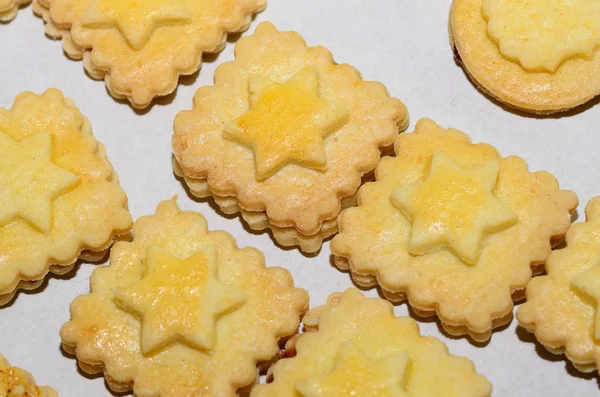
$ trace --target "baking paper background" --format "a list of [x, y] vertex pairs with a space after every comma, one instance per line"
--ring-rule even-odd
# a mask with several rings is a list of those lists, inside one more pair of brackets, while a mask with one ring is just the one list
[[[431, 117], [443, 126], [458, 128], [470, 134], [474, 142], [487, 142], [497, 147], [503, 155], [516, 154], [526, 159], [532, 170], [548, 170], [558, 178], [562, 188], [575, 190], [580, 197], [579, 220], [584, 218], [583, 209], [588, 199], [600, 193], [600, 126], [600, 106], [597, 101], [580, 111], [557, 117], [537, 118], [508, 111], [481, 94], [454, 62], [448, 35], [449, 0], [270, 0], [266, 11], [259, 15], [244, 36], [252, 33], [260, 21], [270, 20], [281, 30], [296, 30], [312, 45], [323, 45], [331, 50], [337, 63], [351, 63], [361, 71], [365, 79], [380, 81], [408, 106], [411, 118], [410, 132], [420, 117]], [[200, 211], [208, 220], [210, 229], [223, 229], [235, 236], [240, 246], [254, 246], [265, 253], [268, 266], [282, 266], [291, 271], [297, 284], [310, 292], [312, 305], [322, 304], [330, 293], [352, 287], [349, 276], [332, 267], [328, 242], [317, 257], [305, 257], [296, 250], [283, 250], [275, 246], [268, 234], [248, 234], [238, 218], [227, 219], [216, 212], [210, 203], [191, 200], [171, 171], [172, 120], [178, 111], [191, 108], [193, 94], [199, 86], [211, 84], [216, 66], [233, 58], [234, 43], [230, 42], [222, 53], [208, 58], [200, 73], [183, 79], [176, 93], [160, 100], [146, 112], [136, 113], [127, 103], [115, 101], [106, 91], [104, 83], [92, 80], [84, 72], [82, 62], [69, 60], [63, 53], [60, 42], [45, 38], [42, 20], [33, 16], [30, 6], [21, 10], [14, 21], [0, 26], [0, 106], [10, 107], [18, 92], [29, 90], [39, 93], [50, 87], [62, 89], [91, 121], [96, 137], [103, 143], [129, 197], [129, 207], [134, 218], [153, 213], [158, 202], [178, 194], [182, 209]], [[69, 304], [76, 296], [88, 292], [88, 279], [95, 265], [83, 263], [66, 277], [51, 277], [39, 291], [19, 294], [13, 305], [0, 310], [0, 351], [12, 364], [31, 370], [39, 384], [54, 386], [62, 397], [111, 397], [102, 377], [91, 379], [80, 372], [74, 359], [64, 356], [60, 348], [59, 328], [69, 317]], [[478, 371], [490, 379], [494, 386], [494, 396], [586, 397], [600, 395], [597, 376], [580, 374], [560, 356], [550, 355], [513, 321], [508, 328], [495, 332], [487, 346], [473, 345], [466, 338], [451, 339], [442, 334], [437, 323], [431, 320], [420, 321], [422, 333], [438, 337], [447, 344], [452, 353], [465, 356], [474, 361]], [[406, 305], [396, 306], [397, 315], [407, 315]], [[367, 296], [378, 296], [372, 289]]]

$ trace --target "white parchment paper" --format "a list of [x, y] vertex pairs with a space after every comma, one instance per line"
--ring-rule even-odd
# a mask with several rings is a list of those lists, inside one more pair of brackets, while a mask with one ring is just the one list
[[[532, 170], [549, 170], [561, 181], [561, 187], [576, 190], [580, 199], [580, 220], [586, 202], [600, 191], [600, 105], [588, 107], [585, 111], [566, 117], [534, 118], [507, 111], [478, 92], [453, 60], [446, 28], [451, 0], [270, 0], [267, 10], [258, 16], [246, 34], [252, 33], [259, 22], [270, 19], [280, 30], [295, 30], [301, 33], [310, 45], [322, 45], [330, 49], [339, 63], [349, 63], [358, 68], [366, 79], [381, 81], [408, 106], [412, 120], [410, 132], [417, 119], [427, 116], [446, 127], [454, 127], [469, 133], [475, 142], [487, 142], [497, 147], [505, 155], [516, 154], [526, 158]], [[330, 293], [352, 286], [349, 276], [331, 267], [328, 243], [317, 257], [307, 258], [295, 250], [282, 250], [276, 247], [267, 234], [251, 235], [244, 230], [239, 219], [224, 219], [207, 204], [192, 201], [172, 174], [171, 161], [172, 120], [177, 112], [191, 107], [193, 94], [198, 87], [212, 83], [212, 75], [217, 65], [234, 57], [232, 42], [218, 57], [211, 57], [197, 76], [186, 78], [175, 94], [161, 100], [147, 112], [140, 114], [109, 96], [103, 83], [90, 79], [84, 72], [82, 62], [69, 60], [62, 52], [61, 44], [44, 36], [42, 21], [33, 16], [30, 6], [21, 10], [13, 22], [0, 26], [0, 106], [9, 107], [19, 92], [29, 90], [39, 93], [50, 87], [58, 88], [71, 98], [91, 121], [96, 137], [106, 145], [109, 156], [129, 197], [129, 205], [134, 218], [153, 213], [158, 202], [179, 193], [181, 208], [201, 211], [208, 220], [210, 229], [223, 229], [235, 236], [240, 246], [254, 246], [264, 252], [269, 266], [281, 265], [292, 271], [297, 284], [310, 292], [312, 305], [322, 304]], [[21, 293], [12, 305], [0, 310], [0, 352], [13, 363], [33, 372], [39, 384], [54, 386], [62, 397], [111, 397], [102, 377], [90, 379], [81, 374], [74, 359], [64, 356], [60, 348], [59, 328], [69, 317], [69, 304], [77, 296], [88, 291], [88, 279], [95, 265], [82, 264], [66, 277], [51, 277], [41, 290], [31, 293]], [[487, 346], [475, 346], [464, 338], [451, 339], [443, 335], [435, 321], [421, 322], [422, 334], [437, 336], [446, 343], [453, 354], [468, 356], [494, 385], [494, 396], [586, 397], [600, 395], [597, 377], [578, 373], [560, 357], [550, 355], [513, 321], [508, 328], [495, 332]], [[407, 315], [406, 305], [396, 307], [398, 315]], [[377, 296], [375, 290], [366, 295]]]

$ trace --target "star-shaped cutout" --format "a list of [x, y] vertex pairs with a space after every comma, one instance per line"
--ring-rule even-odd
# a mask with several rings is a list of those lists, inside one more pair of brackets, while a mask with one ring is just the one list
[[518, 222], [518, 216], [494, 195], [494, 190], [499, 171], [499, 162], [495, 160], [483, 165], [468, 169], [464, 169], [442, 152], [435, 151], [428, 176], [423, 182], [399, 188], [392, 192], [391, 202], [412, 222], [412, 226], [408, 249], [412, 254], [421, 255], [432, 253], [448, 248], [464, 262], [471, 265], [477, 263], [481, 251], [483, 236], [502, 231]]
[[51, 135], [47, 132], [41, 132], [33, 135], [18, 143], [0, 130], [0, 226], [6, 225], [18, 218], [24, 219], [43, 233], [50, 232], [53, 220], [53, 203], [56, 198], [65, 193], [77, 184], [79, 180], [78, 176], [52, 163], [52, 144]]
[[217, 257], [215, 247], [209, 246], [185, 259], [179, 259], [163, 248], [156, 246], [151, 246], [147, 249], [145, 259], [146, 273], [142, 279], [126, 287], [118, 289], [114, 294], [123, 309], [133, 311], [142, 318], [141, 346], [142, 353], [147, 354], [175, 342], [183, 342], [193, 348], [205, 351], [213, 350], [217, 340], [216, 329], [217, 317], [237, 310], [246, 300], [245, 294], [218, 280]]
[[594, 336], [596, 340], [600, 341], [600, 311], [598, 305], [600, 305], [600, 265], [597, 265], [590, 268], [572, 278], [571, 282], [576, 291], [582, 293], [595, 301], [597, 306], [595, 315]]
[[82, 26], [88, 28], [117, 28], [132, 47], [136, 50], [141, 49], [159, 27], [177, 23], [189, 22], [193, 17], [184, 0], [94, 0], [81, 18]]
[[304, 397], [410, 397], [405, 388], [406, 379], [408, 376], [410, 359], [407, 353], [399, 353], [377, 361], [370, 359], [352, 342], [345, 342], [336, 359], [334, 369], [330, 374], [313, 377], [301, 382], [296, 385], [297, 391]]
[[308, 67], [300, 71], [285, 83], [280, 83], [255, 75], [250, 76], [248, 85], [250, 108], [248, 112], [226, 125], [222, 133], [223, 137], [253, 149], [257, 179], [263, 180], [271, 176], [287, 164], [292, 163], [317, 170], [324, 170], [326, 166], [326, 155], [323, 141], [326, 136], [342, 127], [349, 119], [349, 114], [345, 107], [334, 103], [320, 97], [319, 86], [319, 75], [316, 69]]

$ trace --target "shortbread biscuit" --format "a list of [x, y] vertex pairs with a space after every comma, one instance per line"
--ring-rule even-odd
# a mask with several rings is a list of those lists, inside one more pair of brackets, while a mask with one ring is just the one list
[[596, 0], [575, 0], [571, 1], [555, 0], [454, 0], [450, 20], [450, 31], [458, 61], [477, 86], [483, 91], [512, 107], [533, 113], [546, 114], [568, 110], [589, 101], [600, 93], [600, 3]]
[[266, 0], [219, 0], [209, 1], [173, 0], [158, 0], [124, 3], [119, 0], [34, 0], [34, 11], [46, 21], [46, 35], [56, 39], [62, 39], [65, 53], [73, 59], [83, 59], [86, 71], [94, 79], [104, 79], [110, 94], [116, 98], [127, 98], [133, 107], [142, 108], [149, 106], [154, 97], [167, 95], [175, 90], [180, 76], [193, 74], [200, 69], [203, 53], [216, 53], [224, 48], [228, 34], [246, 30], [254, 14], [266, 8]]
[[70, 271], [77, 259], [100, 260], [115, 238], [129, 232], [132, 221], [127, 208], [127, 198], [110, 163], [106, 158], [105, 149], [92, 135], [90, 123], [79, 111], [73, 102], [56, 89], [51, 89], [40, 95], [27, 92], [18, 95], [11, 110], [0, 108], [0, 167], [2, 174], [0, 181], [0, 280], [0, 306], [11, 300], [17, 289], [32, 289], [39, 286], [48, 272], [63, 274]]
[[31, 374], [17, 367], [12, 367], [6, 359], [0, 354], [0, 396], [5, 397], [58, 397], [58, 395], [54, 389], [50, 387], [37, 386], [34, 379]]
[[350, 289], [342, 293], [335, 293], [330, 296], [326, 305], [313, 309], [305, 316], [304, 323], [308, 332], [295, 339], [294, 356], [279, 361], [271, 368], [272, 382], [264, 385], [256, 385], [250, 397], [271, 397], [292, 396], [315, 397], [393, 397], [425, 396], [434, 397], [486, 397], [491, 395], [492, 387], [486, 378], [476, 373], [473, 363], [468, 359], [450, 355], [446, 346], [436, 338], [420, 336], [417, 323], [409, 317], [395, 317], [391, 303], [377, 298], [366, 298], [356, 289]]
[[32, 0], [0, 0], [0, 23], [4, 22], [8, 22], [15, 18], [17, 14], [19, 8], [29, 3]]
[[196, 197], [214, 197], [217, 204], [227, 213], [240, 212], [252, 229], [270, 228], [276, 241], [285, 246], [297, 245], [305, 252], [319, 251], [323, 240], [337, 231], [336, 218], [345, 200], [351, 200], [361, 182], [361, 177], [371, 172], [380, 160], [380, 151], [390, 147], [399, 131], [407, 127], [408, 117], [404, 105], [397, 99], [391, 98], [382, 84], [363, 80], [352, 66], [335, 64], [329, 51], [321, 47], [309, 47], [296, 32], [280, 32], [271, 24], [265, 22], [258, 27], [254, 35], [240, 40], [235, 49], [235, 60], [219, 66], [215, 74], [214, 86], [202, 87], [195, 93], [193, 110], [180, 112], [174, 122], [173, 148], [176, 174], [183, 177]]
[[134, 223], [133, 242], [119, 242], [112, 248], [109, 265], [96, 269], [91, 276], [91, 293], [76, 298], [71, 306], [71, 320], [62, 327], [60, 334], [66, 351], [77, 356], [81, 369], [92, 374], [104, 371], [108, 385], [116, 392], [132, 390], [137, 397], [235, 396], [237, 390], [255, 382], [258, 363], [272, 359], [279, 352], [278, 341], [296, 333], [300, 317], [308, 306], [308, 293], [295, 287], [291, 275], [280, 267], [266, 268], [263, 254], [253, 248], [238, 248], [233, 237], [222, 231], [208, 231], [205, 218], [196, 212], [181, 212], [174, 199], [160, 203], [155, 215], [140, 218]]
[[517, 318], [520, 325], [530, 332], [553, 354], [565, 354], [578, 370], [585, 372], [595, 372], [600, 366], [600, 266], [600, 197], [596, 197], [589, 202], [586, 208], [587, 222], [574, 224], [566, 235], [567, 248], [555, 251], [551, 254], [546, 263], [547, 275], [534, 278], [527, 287], [526, 292], [527, 302], [521, 306], [517, 312]]
[[375, 172], [376, 182], [366, 184], [358, 191], [358, 206], [344, 210], [338, 219], [340, 232], [332, 241], [330, 246], [337, 266], [343, 270], [349, 270], [355, 282], [364, 287], [380, 286], [383, 294], [392, 301], [407, 300], [419, 315], [427, 316], [437, 314], [447, 332], [454, 335], [469, 334], [476, 342], [490, 339], [491, 329], [511, 321], [513, 304], [532, 277], [532, 270], [538, 273], [551, 251], [552, 244], [561, 240], [571, 222], [571, 214], [577, 205], [577, 196], [572, 192], [559, 189], [557, 180], [547, 172], [530, 172], [524, 160], [515, 156], [504, 158], [491, 145], [473, 144], [467, 135], [454, 129], [445, 130], [427, 118], [417, 122], [415, 133], [399, 135], [395, 143], [396, 157], [383, 158]]

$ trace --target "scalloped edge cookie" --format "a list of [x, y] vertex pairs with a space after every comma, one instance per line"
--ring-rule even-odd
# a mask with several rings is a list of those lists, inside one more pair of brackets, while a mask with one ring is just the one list
[[[600, 348], [599, 341], [593, 338], [594, 318], [599, 309], [593, 301], [585, 301], [569, 286], [571, 278], [595, 266], [600, 266], [600, 255], [591, 253], [593, 251], [600, 252], [600, 239], [592, 236], [600, 234], [600, 197], [595, 197], [589, 201], [585, 209], [586, 221], [573, 224], [566, 234], [566, 247], [553, 252], [546, 261], [547, 274], [533, 279], [528, 285], [526, 291], [527, 301], [518, 310], [516, 314], [520, 326], [534, 335], [539, 342], [550, 352], [557, 355], [564, 354], [579, 371], [586, 373], [597, 371], [600, 366]], [[555, 301], [560, 296], [563, 300]], [[556, 296], [553, 292], [561, 294]]]
[[[266, 267], [264, 254], [252, 247], [239, 248], [233, 237], [224, 231], [209, 231], [206, 219], [198, 212], [180, 210], [174, 198], [160, 203], [154, 215], [140, 217], [133, 225], [133, 241], [117, 243], [111, 250], [109, 264], [95, 269], [90, 279], [91, 292], [76, 298], [71, 305], [71, 320], [63, 325], [60, 332], [63, 350], [76, 357], [80, 368], [88, 374], [103, 373], [110, 388], [118, 393], [133, 390], [135, 396], [185, 396], [186, 387], [199, 387], [195, 382], [200, 380], [203, 372], [212, 371], [213, 377], [201, 388], [207, 396], [232, 396], [254, 385], [263, 363], [275, 358], [280, 350], [278, 345], [297, 333], [298, 325], [308, 306], [308, 292], [295, 286], [291, 273], [280, 267]], [[145, 355], [141, 353], [142, 341], [136, 348], [129, 338], [139, 339], [141, 323], [127, 308], [114, 303], [115, 292], [140, 280], [140, 274], [130, 271], [144, 267], [141, 263], [149, 247], [159, 246], [176, 256], [188, 257], [190, 252], [201, 252], [211, 246], [216, 254], [218, 279], [230, 288], [239, 290], [245, 300], [241, 306], [219, 319], [219, 329], [234, 332], [235, 337], [219, 343], [218, 336], [210, 354], [176, 340]], [[173, 375], [173, 368], [169, 371], [170, 377], [160, 377], [161, 366], [156, 366], [155, 357], [165, 363], [197, 362], [198, 366], [191, 364], [186, 368], [195, 376], [193, 386], [180, 375]], [[227, 357], [228, 363], [204, 363], [207, 357], [223, 360]], [[268, 308], [260, 318], [251, 315], [261, 308]], [[247, 336], [236, 340], [240, 335], [240, 327], [247, 331]], [[248, 340], [249, 345], [240, 351], [240, 342]], [[250, 306], [247, 312], [235, 315], [245, 307]], [[220, 371], [221, 377], [214, 376], [215, 371]], [[218, 392], [211, 391], [212, 387], [218, 388]], [[224, 365], [231, 365], [227, 372]]]
[[116, 99], [127, 99], [133, 108], [142, 109], [149, 107], [155, 98], [169, 95], [175, 91], [179, 83], [180, 77], [193, 74], [201, 69], [203, 54], [216, 54], [223, 50], [227, 42], [227, 36], [234, 34], [241, 33], [248, 29], [255, 14], [259, 13], [266, 8], [266, 0], [257, 0], [256, 7], [244, 15], [240, 24], [234, 28], [222, 28], [219, 41], [211, 44], [206, 49], [199, 45], [193, 62], [184, 70], [176, 70], [174, 65], [168, 84], [164, 84], [165, 75], [161, 75], [161, 81], [147, 84], [163, 88], [142, 89], [128, 82], [128, 78], [111, 79], [111, 71], [97, 62], [98, 56], [94, 55], [93, 49], [85, 46], [79, 45], [71, 32], [72, 26], [68, 24], [62, 24], [53, 20], [51, 9], [51, 0], [33, 0], [33, 10], [35, 14], [43, 19], [45, 26], [45, 34], [52, 39], [62, 40], [64, 53], [73, 60], [83, 60], [85, 70], [90, 77], [97, 80], [104, 80], [108, 91]]
[[[242, 208], [235, 198], [219, 196], [210, 192], [207, 182], [204, 180], [191, 178], [185, 175], [176, 160], [173, 158], [173, 167], [175, 175], [183, 180], [192, 195], [201, 198], [212, 198], [222, 212], [227, 215], [234, 215], [238, 213], [246, 224], [254, 231], [261, 232], [266, 230], [270, 232], [277, 243], [284, 247], [299, 247], [301, 251], [308, 253], [316, 253], [321, 249], [323, 242], [337, 233], [338, 229], [337, 222], [337, 218], [329, 220], [323, 222], [321, 230], [317, 233], [313, 235], [307, 236], [299, 232], [293, 227], [278, 227], [269, 222], [267, 215], [264, 211], [249, 211]], [[342, 198], [341, 205], [342, 210], [356, 205], [356, 195]], [[372, 172], [363, 177], [363, 183], [371, 180], [373, 176]]]
[[14, 19], [17, 15], [19, 8], [23, 7], [31, 2], [31, 0], [0, 0], [0, 24], [9, 22]]
[[[336, 266], [343, 271], [349, 271], [353, 279], [359, 286], [367, 288], [378, 287], [386, 298], [394, 302], [407, 301], [417, 314], [423, 317], [438, 315], [446, 332], [455, 336], [468, 334], [474, 341], [485, 342], [491, 337], [492, 330], [511, 321], [514, 303], [523, 297], [523, 291], [533, 274], [540, 273], [553, 245], [561, 241], [571, 222], [571, 215], [577, 205], [576, 195], [572, 191], [559, 190], [557, 179], [547, 172], [530, 172], [524, 160], [515, 156], [502, 158], [496, 149], [486, 144], [473, 144], [466, 134], [454, 129], [444, 129], [429, 119], [422, 119], [417, 124], [413, 133], [400, 134], [395, 143], [396, 157], [385, 157], [375, 171], [376, 181], [362, 186], [358, 193], [358, 207], [345, 209], [339, 216], [340, 233], [332, 240], [330, 247]], [[496, 245], [485, 245], [481, 252], [482, 260], [473, 265], [466, 264], [450, 251], [444, 250], [423, 255], [411, 255], [406, 252], [408, 219], [386, 198], [396, 188], [422, 181], [434, 151], [440, 151], [472, 167], [495, 159], [499, 160], [499, 176], [496, 183], [505, 204], [524, 220], [494, 235]], [[514, 258], [513, 270], [502, 278], [505, 288], [495, 288], [497, 299], [491, 299], [489, 288], [485, 288], [487, 299], [472, 300], [473, 292], [467, 285], [454, 282], [454, 278], [432, 270], [437, 267], [450, 269], [468, 279], [473, 288], [484, 289], [475, 275], [478, 268], [485, 282], [492, 272], [506, 267], [493, 260], [497, 247], [522, 247], [503, 251], [505, 256]], [[528, 240], [517, 244], [513, 240], [528, 232]], [[524, 201], [538, 207], [526, 208], [517, 204]], [[402, 261], [406, 254], [409, 261], [394, 264], [388, 260]], [[375, 237], [366, 239], [370, 229]], [[471, 154], [472, 159], [464, 158], [465, 152]], [[500, 280], [499, 272], [495, 277], [496, 285]]]
[[449, 24], [450, 39], [457, 63], [461, 66], [472, 81], [482, 92], [512, 108], [541, 115], [563, 112], [588, 102], [600, 94], [600, 49], [596, 50], [593, 59], [577, 58], [569, 59], [553, 74], [527, 72], [518, 64], [503, 57], [495, 43], [487, 35], [487, 24], [481, 12], [482, 0], [453, 0]]
[[[453, 396], [470, 397], [487, 397], [491, 395], [492, 386], [484, 376], [477, 374], [473, 362], [465, 358], [450, 354], [446, 345], [436, 338], [421, 336], [417, 322], [408, 317], [395, 317], [393, 306], [387, 301], [377, 298], [366, 298], [357, 288], [350, 288], [343, 292], [335, 292], [328, 296], [327, 304], [310, 309], [303, 319], [304, 332], [289, 340], [286, 346], [284, 357], [271, 367], [267, 376], [267, 384], [256, 385], [250, 397], [270, 397], [290, 395], [295, 391], [295, 386], [310, 378], [327, 373], [333, 357], [339, 348], [352, 344], [373, 359], [383, 359], [394, 353], [403, 353], [408, 355], [408, 371], [403, 380], [406, 395], [447, 396], [450, 389], [454, 391]], [[452, 381], [453, 387], [446, 389], [443, 385], [444, 381]], [[430, 367], [436, 364], [443, 366], [435, 371]], [[381, 339], [391, 339], [381, 343]], [[459, 384], [464, 386], [459, 392]], [[458, 377], [464, 382], [457, 382]]]
[[15, 107], [29, 102], [46, 100], [60, 102], [76, 116], [81, 118], [80, 132], [95, 145], [94, 152], [95, 157], [105, 162], [110, 169], [110, 175], [106, 180], [115, 187], [115, 192], [120, 192], [120, 205], [119, 210], [115, 212], [111, 218], [112, 226], [111, 232], [104, 243], [96, 246], [80, 243], [79, 247], [69, 259], [58, 261], [50, 258], [46, 259], [45, 264], [40, 270], [35, 277], [25, 277], [18, 273], [12, 283], [5, 288], [5, 292], [0, 294], [0, 307], [11, 302], [19, 290], [33, 290], [41, 286], [45, 280], [48, 273], [60, 275], [65, 274], [72, 270], [78, 260], [97, 262], [103, 259], [108, 251], [110, 246], [116, 241], [128, 238], [132, 222], [127, 206], [127, 197], [120, 186], [118, 176], [112, 167], [106, 156], [106, 150], [103, 144], [94, 138], [92, 128], [88, 119], [80, 113], [73, 100], [66, 98], [58, 89], [50, 89], [39, 95], [29, 92], [20, 93], [15, 99], [13, 106], [9, 111], [1, 107], [0, 110], [10, 114]]
[[[336, 65], [329, 50], [322, 47], [309, 47], [297, 32], [280, 32], [271, 23], [265, 22], [258, 26], [254, 34], [241, 39], [235, 46], [235, 60], [221, 65], [216, 69], [213, 86], [202, 87], [195, 93], [193, 110], [179, 112], [174, 123], [173, 149], [175, 174], [183, 178], [194, 196], [203, 198], [212, 196], [223, 212], [230, 214], [238, 212], [253, 230], [271, 229], [274, 239], [283, 246], [299, 246], [302, 251], [309, 253], [318, 252], [324, 240], [337, 232], [336, 218], [341, 208], [353, 204], [355, 191], [370, 175], [384, 153], [390, 150], [394, 137], [408, 126], [408, 113], [401, 101], [392, 97], [381, 83], [363, 80], [358, 71], [349, 65]], [[288, 79], [304, 67], [317, 69], [321, 80], [321, 90], [327, 93], [326, 99], [346, 105], [350, 110], [352, 120], [324, 140], [325, 150], [343, 152], [334, 142], [349, 145], [358, 130], [363, 129], [369, 140], [361, 151], [352, 150], [353, 165], [329, 159], [336, 166], [320, 172], [292, 163], [287, 164], [274, 175], [259, 182], [256, 175], [252, 149], [220, 137], [220, 125], [234, 119], [249, 110], [229, 106], [224, 110], [214, 103], [214, 108], [207, 109], [213, 97], [226, 105], [246, 91], [248, 70], [259, 67], [272, 78], [271, 73], [280, 80]], [[304, 187], [292, 186], [294, 180], [310, 185], [314, 193], [308, 196]], [[227, 153], [218, 160], [209, 153]], [[225, 165], [226, 157], [236, 162]], [[273, 46], [281, 46], [282, 50], [276, 53]], [[367, 103], [360, 98], [374, 98]], [[374, 119], [373, 111], [381, 113]], [[347, 165], [342, 176], [343, 164]]]

